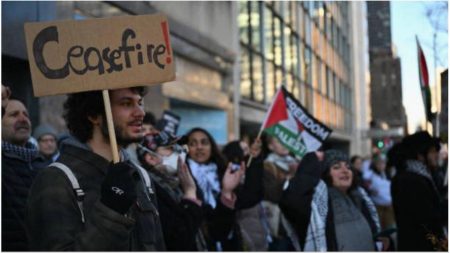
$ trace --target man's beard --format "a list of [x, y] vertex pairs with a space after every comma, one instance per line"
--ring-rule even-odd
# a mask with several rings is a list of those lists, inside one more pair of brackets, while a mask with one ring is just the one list
[[[131, 138], [127, 138], [122, 135], [122, 133], [125, 131], [122, 131], [123, 129], [117, 126], [114, 126], [117, 144], [122, 147], [126, 147], [130, 144], [133, 143], [137, 143], [142, 141], [143, 140], [143, 136], [141, 137]], [[106, 124], [102, 124], [101, 129], [101, 130], [103, 137], [109, 140], [109, 135], [108, 128]]]

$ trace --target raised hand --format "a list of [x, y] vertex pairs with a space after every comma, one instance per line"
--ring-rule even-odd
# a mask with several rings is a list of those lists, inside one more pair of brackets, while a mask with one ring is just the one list
[[240, 169], [234, 172], [232, 170], [232, 165], [230, 162], [228, 165], [223, 178], [222, 181], [222, 195], [223, 193], [226, 198], [231, 198], [233, 191], [239, 184], [241, 180], [241, 179], [245, 174], [246, 169], [245, 164], [244, 162], [241, 162], [240, 167]]
[[192, 199], [196, 199], [196, 187], [195, 182], [187, 166], [182, 160], [179, 156], [178, 161], [178, 176], [180, 183], [182, 189], [184, 193], [184, 197]]

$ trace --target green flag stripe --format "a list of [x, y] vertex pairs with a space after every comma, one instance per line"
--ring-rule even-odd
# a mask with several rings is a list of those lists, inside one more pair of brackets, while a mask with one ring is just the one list
[[296, 155], [300, 157], [303, 157], [307, 151], [306, 145], [304, 143], [299, 134], [300, 133], [294, 133], [292, 132], [288, 129], [279, 124], [276, 124], [271, 127], [266, 129], [265, 128], [265, 132], [270, 135], [275, 137], [290, 151]]

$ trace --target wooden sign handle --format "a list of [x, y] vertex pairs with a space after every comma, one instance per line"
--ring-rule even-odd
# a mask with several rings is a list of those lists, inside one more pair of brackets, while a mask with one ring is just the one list
[[115, 132], [112, 115], [112, 113], [110, 101], [109, 94], [108, 90], [103, 90], [103, 97], [105, 110], [106, 114], [106, 118], [108, 129], [109, 136], [110, 140], [111, 149], [113, 157], [113, 163], [118, 163], [119, 161], [119, 156], [118, 149]]

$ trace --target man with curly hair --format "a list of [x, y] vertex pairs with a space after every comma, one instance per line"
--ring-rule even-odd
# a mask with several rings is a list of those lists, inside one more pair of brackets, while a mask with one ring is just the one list
[[141, 141], [143, 137], [142, 123], [144, 118], [143, 101], [145, 89], [141, 87], [109, 90], [115, 132], [121, 153], [121, 162], [115, 164], [111, 162], [113, 156], [111, 149], [101, 91], [84, 92], [69, 95], [64, 105], [65, 112], [64, 116], [69, 130], [73, 137], [65, 141], [58, 162], [65, 165], [72, 171], [84, 193], [84, 197], [77, 195], [67, 176], [61, 169], [51, 165], [38, 175], [31, 189], [28, 208], [28, 223], [32, 250], [107, 251], [160, 251], [165, 249], [158, 212], [151, 182], [147, 172], [130, 161], [123, 150], [130, 143]]

